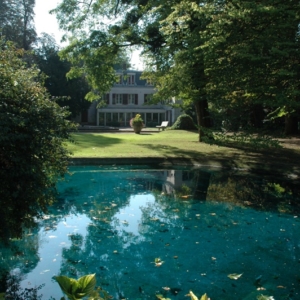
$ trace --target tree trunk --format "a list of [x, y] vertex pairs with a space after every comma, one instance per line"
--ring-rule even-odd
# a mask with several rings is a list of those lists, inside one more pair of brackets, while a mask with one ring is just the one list
[[199, 142], [202, 142], [204, 137], [207, 135], [203, 130], [202, 128], [210, 128], [211, 126], [211, 121], [208, 109], [208, 104], [207, 100], [202, 100], [200, 101], [195, 101], [194, 106], [195, 104], [195, 109], [196, 111], [199, 134]]
[[261, 128], [263, 125], [264, 113], [262, 104], [256, 104], [251, 107], [250, 118], [251, 125], [255, 127], [256, 128]]
[[291, 114], [287, 114], [285, 117], [285, 132], [284, 130], [285, 135], [290, 135], [299, 133], [298, 132], [298, 120], [297, 116]]

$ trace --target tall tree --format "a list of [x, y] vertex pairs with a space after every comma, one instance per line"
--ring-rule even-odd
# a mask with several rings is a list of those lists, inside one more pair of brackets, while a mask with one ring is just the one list
[[251, 122], [260, 127], [263, 115], [262, 110], [274, 112], [269, 117], [286, 116], [286, 134], [292, 133], [296, 129], [291, 126], [291, 120], [300, 106], [299, 63], [300, 58], [299, 49], [299, 0], [283, 1], [277, 0], [255, 1], [238, 0], [222, 2], [216, 0], [206, 7], [207, 14], [212, 17], [206, 31], [200, 32], [205, 42], [203, 47], [204, 52], [206, 73], [210, 79], [207, 89], [211, 97], [218, 100], [219, 107], [226, 108], [234, 112], [244, 112], [242, 117], [249, 120], [249, 116], [253, 116]]
[[[208, 105], [205, 90], [205, 77], [203, 63], [203, 58], [200, 50], [195, 48], [200, 44], [198, 31], [203, 25], [199, 14], [190, 19], [188, 26], [189, 30], [182, 28], [180, 33], [176, 32], [179, 27], [174, 26], [172, 34], [168, 32], [170, 28], [163, 32], [161, 22], [165, 22], [165, 28], [169, 18], [174, 18], [172, 5], [180, 5], [182, 1], [166, 1], [162, 6], [160, 1], [154, 0], [112, 1], [75, 1], [63, 1], [59, 7], [54, 11], [57, 15], [61, 28], [70, 32], [72, 36], [71, 45], [62, 51], [62, 55], [78, 66], [72, 68], [69, 75], [75, 76], [81, 73], [87, 74], [93, 86], [103, 92], [110, 88], [111, 84], [115, 81], [113, 69], [109, 69], [119, 53], [125, 48], [141, 45], [151, 58], [156, 74], [155, 82], [160, 93], [155, 97], [156, 101], [166, 100], [173, 96], [180, 97], [194, 104], [197, 112], [199, 128], [208, 127], [210, 123], [208, 112]], [[186, 11], [190, 12], [190, 6], [182, 4]], [[112, 14], [116, 21], [110, 20]], [[165, 77], [166, 73], [175, 75]], [[98, 22], [101, 18], [107, 22]], [[183, 76], [182, 80], [178, 81], [179, 76]], [[166, 86], [176, 88], [166, 88]]]
[[81, 112], [88, 109], [91, 103], [85, 99], [85, 95], [89, 92], [89, 87], [84, 77], [83, 76], [76, 78], [67, 80], [66, 75], [70, 70], [71, 66], [69, 62], [60, 59], [59, 54], [60, 49], [53, 37], [45, 33], [43, 33], [37, 40], [36, 46], [34, 50], [36, 62], [39, 68], [46, 76], [44, 84], [51, 96], [59, 97], [57, 103], [61, 106], [67, 106], [71, 113], [71, 117], [74, 118]]
[[32, 43], [36, 40], [36, 35], [34, 23], [34, 12], [35, 0], [0, 0], [0, 27], [2, 31], [2, 35], [4, 35], [7, 40], [13, 41], [17, 46], [26, 50], [30, 50]]
[[204, 128], [210, 126], [209, 107], [224, 111], [231, 115], [237, 114], [244, 123], [260, 127], [267, 111], [286, 115], [287, 122], [286, 133], [290, 131], [291, 117], [299, 107], [299, 56], [298, 46], [299, 3], [295, 0], [284, 2], [277, 0], [256, 1], [236, 0], [230, 1], [208, 0], [204, 1], [190, 0], [161, 1], [153, 0], [132, 0], [100, 1], [96, 0], [70, 1], [64, 0], [55, 11], [62, 27], [73, 35], [70, 46], [63, 51], [63, 55], [78, 65], [70, 71], [74, 76], [84, 72], [90, 77], [90, 81], [101, 90], [108, 89], [114, 80], [112, 69], [108, 68], [122, 49], [137, 45], [142, 47], [151, 59], [151, 68], [147, 75], [153, 77], [158, 92], [157, 96], [166, 98], [176, 96], [188, 103], [194, 103], [197, 112], [199, 128]]
[[205, 86], [208, 84], [208, 78], [204, 71], [204, 59], [203, 52], [201, 48], [203, 41], [198, 33], [204, 30], [208, 21], [207, 17], [204, 13], [202, 8], [196, 2], [186, 1], [181, 1], [173, 5], [167, 16], [160, 21], [160, 33], [165, 43], [154, 52], [148, 51], [148, 55], [150, 58], [150, 70], [144, 73], [144, 76], [150, 78], [156, 84], [157, 92], [154, 97], [158, 100], [173, 97], [182, 100], [183, 106], [193, 106], [196, 112], [198, 126], [199, 128], [199, 142], [206, 134], [204, 128], [208, 128], [212, 125], [208, 107], [208, 100]]

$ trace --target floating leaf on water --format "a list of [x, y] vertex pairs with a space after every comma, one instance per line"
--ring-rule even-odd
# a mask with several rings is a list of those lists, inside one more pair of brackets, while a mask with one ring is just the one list
[[243, 274], [244, 273], [240, 274], [234, 273], [233, 274], [229, 274], [228, 277], [231, 279], [236, 280], [240, 278]]
[[263, 287], [258, 287], [257, 290], [267, 290]]
[[277, 288], [286, 289], [286, 287], [280, 285], [278, 286], [277, 287]]
[[274, 297], [272, 296], [262, 295], [258, 295], [257, 298], [257, 300], [274, 300]]
[[169, 298], [165, 298], [164, 296], [160, 294], [156, 294], [156, 297], [161, 300], [172, 300]]
[[217, 259], [218, 258], [212, 257], [211, 258], [213, 261]]
[[170, 287], [162, 287], [164, 290], [169, 291], [170, 289]]
[[199, 300], [192, 291], [189, 291], [189, 294], [185, 295], [191, 297], [192, 300]]
[[183, 199], [187, 199], [191, 197], [191, 195], [184, 195], [180, 197]]
[[210, 213], [210, 215], [215, 216], [217, 214], [215, 213]]
[[159, 258], [155, 258], [154, 263], [156, 267], [160, 267], [164, 262]]
[[173, 256], [174, 259], [178, 259], [178, 256]]

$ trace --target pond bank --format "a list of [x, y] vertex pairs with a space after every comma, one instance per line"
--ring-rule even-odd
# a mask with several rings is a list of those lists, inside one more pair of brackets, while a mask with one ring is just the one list
[[141, 165], [149, 165], [163, 167], [167, 168], [179, 166], [183, 166], [197, 168], [203, 167], [227, 169], [230, 170], [242, 170], [254, 173], [267, 173], [273, 175], [279, 175], [296, 180], [300, 178], [300, 170], [299, 161], [295, 161], [295, 164], [279, 159], [275, 160], [265, 159], [261, 158], [257, 160], [243, 157], [232, 159], [220, 158], [216, 159], [216, 157], [199, 159], [164, 157], [151, 157], [137, 158], [122, 158], [74, 158], [70, 159], [70, 165], [76, 166], [83, 165], [115, 166], [120, 165], [130, 165], [134, 166]]

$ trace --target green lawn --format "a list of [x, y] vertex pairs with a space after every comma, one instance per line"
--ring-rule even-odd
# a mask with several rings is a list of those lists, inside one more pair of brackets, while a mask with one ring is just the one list
[[127, 157], [131, 158], [142, 157], [175, 157], [198, 158], [199, 155], [215, 153], [222, 153], [225, 149], [225, 148], [206, 144], [198, 142], [198, 133], [180, 130], [168, 130], [160, 132], [145, 132], [140, 134], [128, 133], [73, 133], [74, 143], [68, 143], [68, 149], [73, 153], [72, 157], [96, 157], [103, 158], [107, 157], [112, 158]]
[[108, 159], [129, 158], [129, 159], [140, 158], [154, 158], [183, 160], [185, 159], [207, 165], [213, 165], [234, 168], [250, 168], [260, 166], [270, 170], [279, 169], [284, 165], [289, 166], [291, 171], [298, 170], [298, 163], [300, 156], [299, 146], [297, 149], [266, 150], [262, 152], [232, 147], [227, 147], [207, 144], [198, 142], [198, 133], [189, 131], [179, 130], [168, 130], [159, 132], [155, 131], [151, 132], [143, 132], [140, 134], [115, 132], [116, 133], [90, 133], [78, 132], [73, 134], [74, 142], [66, 145], [68, 149], [72, 153], [71, 157], [77, 159], [89, 158]]

